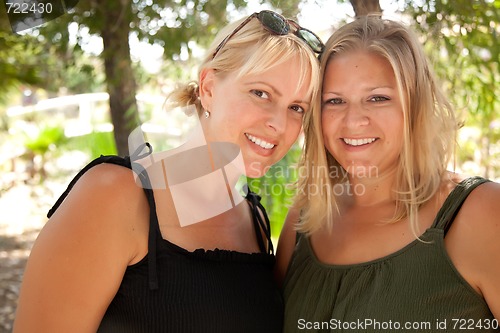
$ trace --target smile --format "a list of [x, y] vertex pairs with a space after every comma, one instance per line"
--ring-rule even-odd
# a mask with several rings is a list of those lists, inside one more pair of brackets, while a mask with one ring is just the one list
[[265, 141], [265, 140], [255, 137], [249, 134], [245, 133], [246, 136], [250, 141], [264, 149], [271, 149], [275, 147], [275, 144], [270, 143]]
[[376, 138], [372, 138], [356, 139], [342, 138], [343, 141], [347, 144], [351, 146], [360, 146], [372, 143], [372, 142], [376, 141]]

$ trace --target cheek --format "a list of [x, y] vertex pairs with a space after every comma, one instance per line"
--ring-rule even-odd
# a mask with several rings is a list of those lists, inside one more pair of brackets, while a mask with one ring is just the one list
[[321, 132], [322, 130], [324, 140], [327, 141], [332, 135], [334, 131], [335, 125], [334, 119], [333, 119], [331, 115], [327, 113], [323, 113], [322, 115], [321, 122]]
[[289, 139], [292, 143], [296, 141], [298, 137], [301, 132], [302, 128], [302, 119], [292, 119], [289, 123], [289, 128], [287, 128], [288, 137]]
[[401, 123], [395, 122], [392, 123], [393, 126], [389, 126], [390, 122], [385, 122], [386, 129], [386, 133], [390, 134], [386, 138], [387, 142], [387, 146], [392, 152], [392, 154], [398, 156], [402, 153], [403, 149], [404, 136], [403, 125], [402, 120]]
[[404, 134], [404, 121], [402, 116], [398, 115], [397, 114], [391, 123], [391, 119], [387, 119], [387, 122], [384, 123], [386, 127], [388, 124], [392, 124], [391, 128], [391, 132], [393, 137], [393, 140], [396, 140], [402, 147], [402, 143]]

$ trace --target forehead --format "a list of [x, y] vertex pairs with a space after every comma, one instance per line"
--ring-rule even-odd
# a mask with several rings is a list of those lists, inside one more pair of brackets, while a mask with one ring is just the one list
[[379, 80], [389, 80], [391, 81], [395, 78], [393, 69], [389, 61], [380, 55], [371, 52], [363, 51], [353, 51], [336, 54], [330, 58], [326, 66], [323, 79], [325, 84], [332, 83], [345, 83], [357, 80], [359, 84], [368, 81]]
[[278, 60], [273, 64], [268, 66], [264, 66], [260, 68], [254, 68], [249, 71], [234, 73], [230, 73], [230, 77], [243, 83], [258, 82], [265, 83], [273, 86], [278, 90], [283, 90], [283, 94], [291, 95], [292, 94], [310, 95], [312, 90], [313, 89], [317, 89], [317, 84], [312, 87], [312, 73], [309, 63], [305, 64], [303, 60], [298, 55], [289, 57], [283, 60]]

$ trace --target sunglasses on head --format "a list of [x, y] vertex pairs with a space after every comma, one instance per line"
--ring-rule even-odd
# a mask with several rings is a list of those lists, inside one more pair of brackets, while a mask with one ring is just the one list
[[218, 53], [225, 45], [231, 37], [232, 37], [248, 23], [254, 18], [257, 18], [264, 28], [271, 33], [277, 35], [287, 35], [291, 30], [290, 25], [295, 28], [294, 34], [305, 42], [314, 52], [319, 54], [323, 51], [324, 45], [318, 36], [311, 31], [302, 27], [294, 21], [286, 18], [277, 13], [265, 9], [264, 11], [253, 13], [237, 27], [233, 31], [233, 32], [223, 39], [221, 43], [218, 45], [213, 54], [212, 61]]

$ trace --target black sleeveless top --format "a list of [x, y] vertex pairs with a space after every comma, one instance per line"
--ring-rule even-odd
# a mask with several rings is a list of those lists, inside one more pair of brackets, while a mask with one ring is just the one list
[[[143, 187], [150, 206], [150, 221], [148, 253], [141, 261], [127, 268], [120, 286], [105, 314], [97, 332], [215, 332], [219, 333], [250, 332], [282, 332], [283, 300], [273, 278], [274, 257], [270, 234], [270, 224], [259, 197], [250, 191], [246, 198], [251, 208], [253, 220], [261, 252], [252, 254], [226, 250], [206, 250], [200, 249], [190, 252], [162, 238], [159, 227], [153, 194], [150, 186]], [[94, 166], [101, 163], [111, 163], [131, 168], [131, 157], [101, 156], [82, 169], [69, 185], [67, 189], [49, 212], [49, 218], [64, 199], [81, 175]], [[139, 175], [144, 185], [150, 182], [145, 171]], [[262, 230], [268, 239], [261, 239]]]

